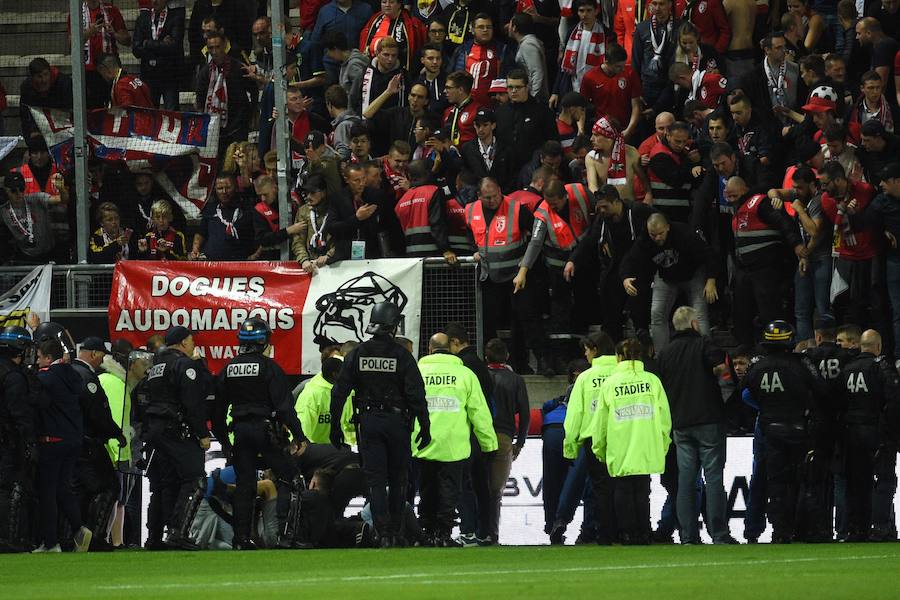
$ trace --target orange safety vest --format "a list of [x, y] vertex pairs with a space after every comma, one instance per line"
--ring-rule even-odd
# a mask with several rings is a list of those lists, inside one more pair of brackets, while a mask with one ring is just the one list
[[51, 196], [57, 196], [61, 194], [53, 182], [53, 176], [58, 172], [55, 165], [51, 159], [50, 168], [50, 172], [43, 190], [40, 186], [27, 162], [15, 170], [21, 174], [25, 181], [25, 187], [24, 194], [26, 195], [44, 192]]
[[472, 233], [482, 259], [482, 266], [487, 269], [490, 279], [496, 282], [503, 282], [512, 280], [518, 272], [519, 263], [525, 251], [525, 242], [524, 235], [519, 226], [519, 218], [520, 204], [508, 196], [504, 196], [490, 223], [486, 222], [483, 207], [483, 201], [479, 199], [466, 207], [466, 218], [468, 226]]
[[589, 225], [589, 192], [583, 184], [566, 184], [569, 221], [565, 221], [545, 200], [540, 204], [535, 212], [535, 217], [545, 223], [547, 227], [547, 234], [544, 240], [544, 255], [546, 263], [550, 267], [563, 268], [571, 252], [586, 233]]
[[526, 189], [518, 190], [511, 193], [510, 197], [527, 206], [529, 210], [533, 213], [541, 202], [543, 198], [538, 194]]
[[395, 211], [406, 240], [406, 255], [411, 257], [432, 256], [438, 254], [439, 249], [433, 236], [429, 219], [429, 205], [438, 189], [436, 185], [423, 185], [408, 189], [396, 204]]
[[759, 217], [758, 210], [762, 202], [766, 199], [766, 195], [758, 194], [750, 198], [740, 206], [732, 220], [736, 253], [739, 261], [748, 254], [763, 248], [783, 243], [780, 233]]
[[468, 236], [468, 229], [466, 221], [466, 208], [454, 198], [447, 198], [445, 205], [445, 217], [447, 222], [448, 238], [448, 242], [452, 250], [457, 253], [470, 254], [474, 251]]

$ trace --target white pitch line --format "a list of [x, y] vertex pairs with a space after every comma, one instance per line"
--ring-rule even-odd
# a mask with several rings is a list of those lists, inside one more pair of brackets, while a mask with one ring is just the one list
[[278, 587], [291, 584], [348, 583], [360, 581], [391, 582], [401, 580], [424, 580], [417, 583], [436, 583], [436, 580], [457, 579], [461, 577], [491, 577], [501, 575], [520, 575], [575, 572], [607, 572], [633, 570], [673, 569], [735, 566], [746, 566], [841, 561], [864, 561], [890, 559], [900, 559], [900, 555], [860, 555], [856, 556], [821, 557], [806, 557], [779, 559], [678, 563], [650, 563], [630, 565], [604, 565], [577, 567], [444, 572], [414, 573], [401, 573], [389, 575], [376, 575], [306, 578], [299, 576], [288, 580], [228, 581], [213, 581], [160, 584], [127, 584], [94, 586], [95, 590], [182, 589], [247, 586], [258, 587]]

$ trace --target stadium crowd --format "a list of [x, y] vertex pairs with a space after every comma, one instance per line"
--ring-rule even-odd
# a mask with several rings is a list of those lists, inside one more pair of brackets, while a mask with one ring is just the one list
[[[437, 354], [456, 354], [477, 373], [483, 398], [494, 407], [492, 437], [480, 416], [472, 415], [473, 442], [466, 469], [428, 472], [433, 486], [471, 490], [460, 539], [445, 530], [457, 504], [428, 504], [426, 544], [497, 543], [501, 487], [528, 429], [517, 375], [569, 373], [574, 387], [544, 410], [546, 532], [557, 543], [587, 487], [593, 503], [581, 539], [628, 543], [649, 542], [649, 473], [661, 473], [670, 498], [654, 539], [697, 543], [697, 489], [705, 489], [707, 529], [714, 542], [730, 543], [721, 484], [726, 431], [755, 429], [755, 490], [744, 538], [755, 541], [764, 529], [766, 497], [777, 541], [897, 538], [891, 502], [896, 488], [896, 360], [900, 362], [900, 166], [893, 119], [898, 116], [900, 57], [898, 0], [729, 1], [437, 0], [426, 2], [335, 0], [300, 2], [300, 28], [285, 35], [288, 53], [286, 106], [275, 106], [271, 23], [265, 2], [197, 0], [189, 16], [182, 0], [147, 0], [131, 32], [113, 2], [86, 0], [83, 19], [88, 108], [131, 106], [177, 110], [179, 85], [190, 79], [194, 110], [220, 115], [220, 162], [214, 188], [198, 220], [189, 220], [147, 173], [92, 161], [90, 260], [275, 260], [284, 244], [308, 273], [350, 258], [441, 257], [449, 264], [473, 255], [481, 271], [486, 366], [478, 362], [464, 329], [450, 325], [431, 348]], [[71, 263], [75, 244], [70, 174], [58, 172], [26, 106], [71, 109], [71, 80], [41, 58], [33, 60], [21, 91], [21, 120], [28, 151], [25, 163], [4, 177], [3, 256], [7, 264]], [[79, 546], [124, 544], [121, 535], [103, 536], [119, 509], [105, 462], [103, 492], [90, 491], [101, 445], [84, 444], [76, 465], [69, 435], [105, 443], [123, 434], [106, 420], [103, 431], [45, 432], [70, 444], [37, 454], [42, 501], [56, 495]], [[160, 489], [149, 545], [159, 548], [166, 523], [177, 547], [194, 547], [197, 510], [206, 509], [215, 536], [232, 472], [214, 475], [204, 499], [185, 477]], [[295, 545], [352, 544], [372, 532], [361, 523], [312, 534], [307, 529], [335, 518], [292, 522], [285, 498], [303, 495], [280, 475], [257, 486], [260, 498], [271, 500], [270, 531], [293, 522]], [[644, 456], [618, 455], [598, 407], [616, 411], [616, 389], [606, 378], [647, 397], [619, 421], [647, 428]], [[274, 122], [284, 119], [290, 139], [291, 224], [279, 223]], [[307, 472], [308, 492], [332, 493], [343, 470], [359, 463], [330, 448], [326, 473]], [[324, 348], [322, 373], [304, 387], [326, 397], [342, 368]], [[766, 403], [789, 389], [805, 401], [798, 414], [772, 416]], [[880, 383], [854, 417], [859, 360]], [[33, 337], [51, 372], [73, 348]], [[100, 340], [87, 340], [81, 347], [93, 374], [107, 352]], [[578, 363], [564, 340], [589, 334], [581, 344], [590, 364]], [[82, 480], [81, 511], [66, 482], [74, 470]], [[725, 353], [709, 335], [730, 332], [738, 347]], [[130, 47], [141, 69], [128, 74], [119, 56]], [[182, 331], [162, 343], [192, 355]], [[13, 359], [31, 346], [16, 337], [5, 346]], [[186, 435], [210, 441], [203, 418]], [[803, 501], [810, 522], [794, 523], [795, 506]], [[55, 548], [56, 533], [45, 527], [42, 548]], [[61, 373], [48, 390], [78, 381]], [[793, 375], [765, 370], [781, 360]], [[505, 326], [512, 332], [508, 347], [496, 337]], [[315, 447], [293, 444], [295, 459]]]

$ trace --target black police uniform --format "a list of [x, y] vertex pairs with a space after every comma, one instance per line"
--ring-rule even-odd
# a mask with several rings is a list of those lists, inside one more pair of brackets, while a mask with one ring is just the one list
[[[381, 537], [402, 537], [400, 529], [407, 485], [407, 477], [411, 455], [411, 418], [417, 418], [422, 432], [430, 432], [430, 426], [423, 380], [413, 356], [387, 333], [377, 333], [373, 338], [359, 345], [347, 357], [332, 390], [331, 405], [331, 423], [339, 423], [346, 399], [352, 390], [356, 391], [353, 402], [358, 415], [359, 447], [363, 469], [366, 475], [373, 518], [376, 530]], [[332, 428], [332, 440], [341, 440], [339, 428]]]
[[282, 426], [286, 426], [297, 444], [304, 438], [284, 372], [278, 364], [258, 349], [238, 355], [222, 369], [217, 378], [216, 400], [215, 433], [226, 449], [229, 445], [225, 420], [230, 406], [234, 434], [233, 461], [238, 486], [234, 495], [234, 524], [235, 542], [245, 542], [249, 539], [253, 508], [256, 492], [258, 457], [262, 457], [263, 464], [272, 469], [278, 478], [278, 516], [281, 523], [287, 515], [290, 498], [290, 486], [297, 470], [287, 451], [287, 439], [281, 439]]
[[841, 452], [838, 431], [836, 398], [841, 394], [840, 374], [843, 368], [855, 357], [855, 353], [832, 342], [822, 342], [818, 346], [807, 349], [804, 353], [817, 369], [821, 377], [831, 387], [831, 392], [820, 405], [822, 411], [817, 417], [816, 425], [815, 454], [820, 460], [814, 461], [814, 468], [809, 475], [819, 478], [820, 484], [816, 486], [821, 494], [819, 501], [823, 510], [829, 514], [835, 513], [835, 524], [839, 536], [845, 527], [845, 486], [841, 483], [835, 484], [835, 477], [842, 477], [841, 460]]
[[125, 439], [120, 428], [113, 420], [109, 406], [109, 401], [96, 373], [90, 365], [81, 359], [72, 360], [72, 366], [81, 378], [84, 384], [80, 398], [80, 402], [84, 421], [84, 438], [77, 467], [77, 481], [86, 527], [99, 535], [91, 543], [96, 546], [102, 545], [104, 536], [100, 534], [105, 531], [119, 495], [119, 482], [116, 471], [105, 445], [109, 439], [118, 439], [124, 443]]
[[[800, 493], [817, 498], [816, 481], [807, 481], [808, 462], [817, 459], [814, 455], [815, 442], [813, 424], [817, 414], [821, 413], [820, 404], [830, 390], [807, 357], [787, 351], [772, 350], [767, 356], [754, 358], [742, 386], [749, 390], [759, 410], [759, 424], [766, 441], [766, 462], [769, 517], [773, 526], [773, 542], [786, 543], [794, 540], [796, 528], [805, 531], [807, 536], [821, 537], [827, 525], [821, 507], [812, 506], [810, 510], [798, 511], [799, 502], [807, 503]], [[796, 514], [803, 512], [804, 523], [796, 524]]]
[[[200, 439], [209, 437], [206, 421], [206, 378], [201, 364], [173, 348], [167, 348], [158, 353], [148, 374], [149, 403], [145, 410], [146, 426], [145, 438], [152, 446], [155, 452], [154, 461], [161, 460], [160, 469], [150, 469], [151, 493], [163, 493], [163, 513], [169, 515], [170, 535], [167, 543], [190, 548], [190, 527], [206, 489], [205, 452], [199, 444]], [[169, 486], [159, 479], [168, 475], [177, 481], [178, 491], [170, 496], [166, 490]], [[166, 503], [167, 495], [172, 502], [171, 511]]]
[[34, 466], [37, 458], [32, 394], [37, 392], [39, 384], [26, 374], [25, 369], [5, 356], [0, 356], [0, 552], [26, 551], [30, 547], [29, 530], [31, 507], [34, 501]]
[[883, 357], [877, 357], [870, 353], [862, 352], [842, 370], [839, 380], [843, 388], [840, 398], [839, 415], [842, 431], [847, 487], [848, 541], [895, 540], [897, 535], [893, 512], [893, 500], [897, 485], [896, 472], [896, 434], [888, 418], [891, 410], [900, 402], [900, 378], [894, 366]]

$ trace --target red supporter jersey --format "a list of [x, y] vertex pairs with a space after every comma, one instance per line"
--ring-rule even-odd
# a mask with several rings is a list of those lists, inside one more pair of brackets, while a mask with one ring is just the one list
[[132, 75], [121, 75], [116, 81], [111, 94], [111, 106], [133, 106], [147, 108], [154, 108], [151, 92], [148, 85], [139, 78]]
[[726, 78], [717, 73], [706, 72], [703, 76], [697, 94], [697, 98], [706, 108], [715, 109], [718, 107], [721, 96], [725, 94], [727, 83]]
[[[115, 39], [110, 30], [108, 39], [109, 46], [104, 50], [104, 36], [99, 33], [92, 36], [89, 41], [89, 47], [83, 53], [85, 57], [85, 69], [90, 71], [95, 70], [95, 61], [100, 54], [107, 52], [118, 55], [118, 51]], [[97, 9], [89, 9], [89, 23], [94, 24], [99, 20], [104, 21], [109, 20], [112, 24], [112, 29], [116, 31], [127, 30], [124, 20], [118, 8], [105, 1]], [[71, 32], [71, 18], [68, 18], [68, 31]], [[87, 29], [82, 22], [82, 30]]]
[[[848, 215], [838, 215], [837, 203], [833, 197], [826, 192], [822, 196], [821, 202], [823, 210], [830, 221], [835, 224], [834, 241], [834, 247], [838, 252], [840, 257], [849, 260], [864, 260], [874, 257], [877, 250], [871, 227], [852, 231], [852, 236], [844, 232], [844, 220]], [[856, 200], [857, 204], [857, 213], [862, 212], [873, 199], [875, 190], [870, 184], [859, 182], [849, 182], [847, 201]]]
[[640, 97], [642, 93], [640, 80], [631, 67], [626, 66], [622, 73], [612, 78], [607, 76], [599, 65], [586, 73], [583, 77], [580, 92], [583, 97], [594, 106], [598, 115], [606, 115], [615, 119], [621, 129], [625, 129], [629, 124], [631, 116], [631, 99]]

